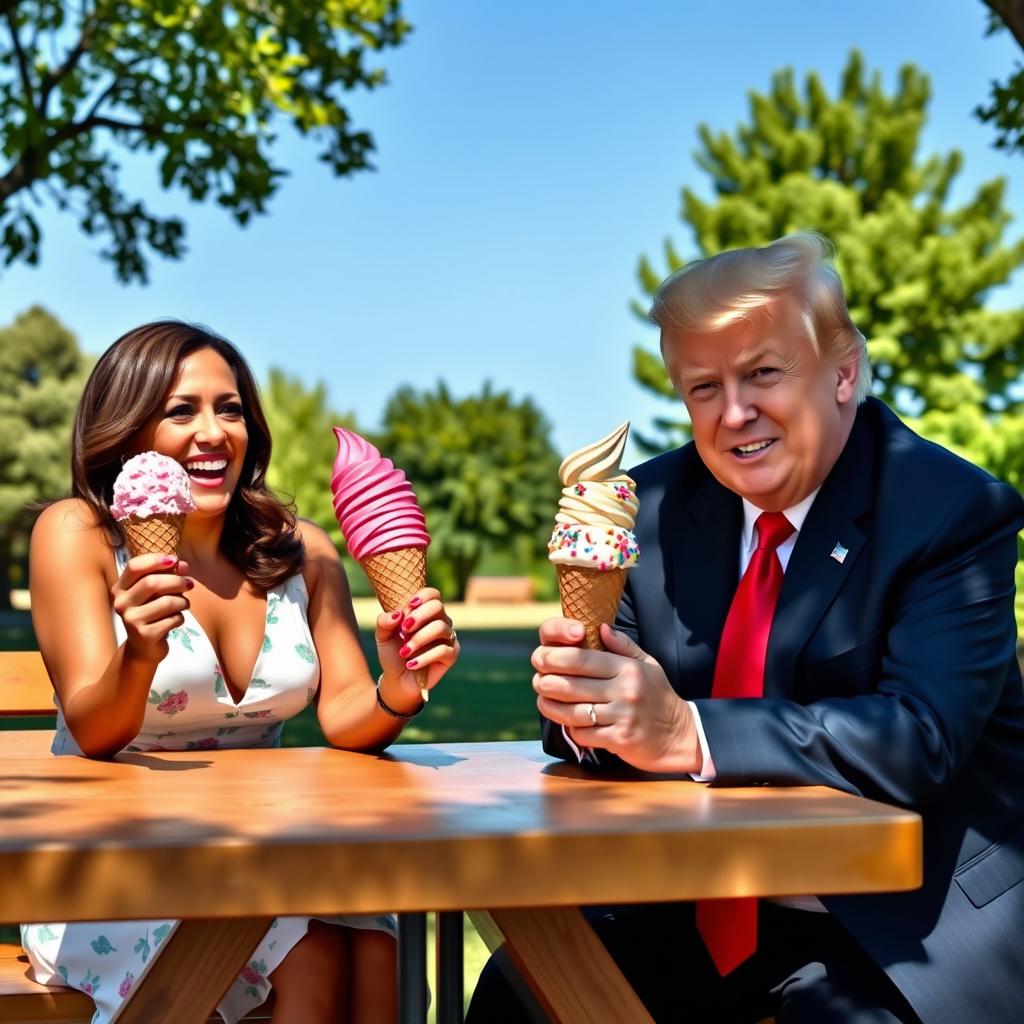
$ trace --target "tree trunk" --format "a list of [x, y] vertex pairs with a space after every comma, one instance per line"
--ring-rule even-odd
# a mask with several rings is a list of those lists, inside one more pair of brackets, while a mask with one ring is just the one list
[[2, 528], [0, 532], [0, 611], [11, 609], [11, 580], [10, 576], [11, 564], [11, 532], [9, 528]]
[[1024, 0], [985, 0], [986, 5], [997, 14], [1014, 36], [1020, 46], [1024, 49]]
[[456, 579], [456, 593], [449, 598], [449, 600], [464, 601], [469, 578], [473, 573], [479, 560], [479, 556], [468, 556], [454, 559], [454, 567]]

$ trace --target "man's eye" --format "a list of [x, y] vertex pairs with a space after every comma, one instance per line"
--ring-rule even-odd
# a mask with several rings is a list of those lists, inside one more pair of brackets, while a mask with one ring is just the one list
[[754, 370], [752, 376], [756, 379], [767, 379], [775, 375], [780, 371], [774, 367], [765, 366], [763, 367], [759, 367]]
[[707, 393], [714, 389], [716, 386], [714, 382], [706, 381], [697, 384], [691, 389], [691, 393], [695, 394], [700, 393]]

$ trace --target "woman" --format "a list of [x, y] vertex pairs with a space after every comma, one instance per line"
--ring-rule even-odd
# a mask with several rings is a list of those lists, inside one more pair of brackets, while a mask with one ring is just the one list
[[[313, 701], [327, 741], [346, 749], [376, 751], [388, 746], [423, 705], [415, 670], [426, 670], [426, 686], [436, 685], [458, 657], [458, 642], [436, 589], [421, 589], [401, 610], [377, 617], [376, 642], [382, 672], [375, 686], [361, 648], [343, 567], [326, 532], [292, 516], [265, 485], [271, 442], [251, 372], [235, 347], [206, 330], [166, 320], [124, 334], [99, 360], [86, 385], [73, 425], [72, 498], [47, 506], [33, 530], [30, 553], [33, 624], [59, 703], [54, 752], [107, 758], [120, 750], [203, 749], [278, 745], [283, 723]], [[394, 1020], [395, 945], [391, 918], [349, 916], [328, 921], [280, 917], [217, 1008], [229, 1024], [263, 1002], [275, 989], [274, 1023]], [[90, 994], [98, 1007], [92, 1024], [109, 1022], [176, 924], [172, 921], [23, 925], [22, 939], [38, 981], [69, 984]], [[196, 509], [185, 517], [180, 560], [149, 553], [130, 558], [109, 507], [113, 483], [125, 458], [150, 449], [175, 459], [187, 470]]]

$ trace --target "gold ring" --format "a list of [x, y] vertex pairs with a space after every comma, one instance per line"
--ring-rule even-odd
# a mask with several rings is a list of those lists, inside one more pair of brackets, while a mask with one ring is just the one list
[[590, 703], [587, 709], [587, 713], [592, 727], [597, 725], [597, 712], [594, 704]]

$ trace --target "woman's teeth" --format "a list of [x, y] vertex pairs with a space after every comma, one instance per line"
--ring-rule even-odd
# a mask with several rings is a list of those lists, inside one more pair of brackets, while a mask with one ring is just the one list
[[228, 463], [226, 459], [216, 459], [214, 460], [193, 460], [185, 463], [186, 470], [190, 475], [207, 476], [216, 476], [222, 474], [226, 468]]

